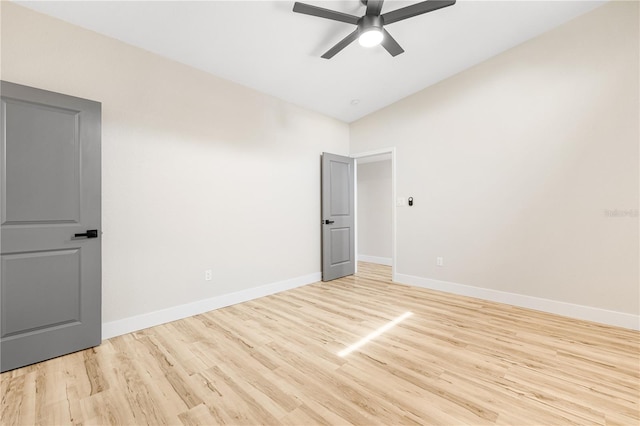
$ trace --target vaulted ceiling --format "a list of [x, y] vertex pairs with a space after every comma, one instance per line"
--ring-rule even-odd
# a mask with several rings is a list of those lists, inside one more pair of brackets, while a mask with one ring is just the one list
[[[495, 1], [459, 0], [455, 5], [386, 26], [406, 52], [393, 58], [381, 46], [366, 49], [354, 42], [328, 61], [319, 56], [353, 30], [353, 25], [291, 12], [294, 1], [20, 1], [16, 3], [158, 54], [293, 103], [347, 122], [351, 122], [462, 71], [597, 7], [606, 1]], [[358, 0], [342, 1], [305, 0], [306, 3], [359, 16], [364, 14], [365, 8]], [[386, 0], [383, 6], [383, 13], [419, 2]]]

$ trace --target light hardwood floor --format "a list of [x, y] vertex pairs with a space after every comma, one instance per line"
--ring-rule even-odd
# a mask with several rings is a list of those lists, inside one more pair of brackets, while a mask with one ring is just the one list
[[[387, 267], [361, 263], [359, 275], [325, 283], [319, 283], [108, 340], [99, 347], [1, 374], [1, 424], [192, 424], [281, 424], [290, 425], [345, 424], [539, 425], [582, 424], [639, 425], [640, 333], [464, 297], [393, 284]], [[409, 311], [413, 314], [343, 358], [337, 353]]]

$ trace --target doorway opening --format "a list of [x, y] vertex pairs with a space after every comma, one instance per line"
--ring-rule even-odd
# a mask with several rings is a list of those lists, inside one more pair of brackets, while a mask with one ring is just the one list
[[395, 148], [388, 148], [379, 150], [351, 155], [355, 160], [355, 247], [357, 260], [391, 266], [392, 272], [392, 280], [395, 280], [396, 266], [396, 211], [395, 207], [396, 191], [396, 171]]

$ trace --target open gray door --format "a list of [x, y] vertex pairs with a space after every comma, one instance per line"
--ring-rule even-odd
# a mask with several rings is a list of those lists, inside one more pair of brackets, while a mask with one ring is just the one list
[[345, 276], [354, 274], [356, 262], [355, 258], [354, 205], [354, 162], [352, 158], [327, 153], [323, 153], [322, 160], [322, 281], [328, 281]]
[[101, 212], [100, 183], [101, 103], [32, 88], [2, 81], [0, 88], [1, 102], [0, 121], [1, 253], [0, 310], [0, 368], [5, 371], [101, 344], [101, 253], [100, 236]]

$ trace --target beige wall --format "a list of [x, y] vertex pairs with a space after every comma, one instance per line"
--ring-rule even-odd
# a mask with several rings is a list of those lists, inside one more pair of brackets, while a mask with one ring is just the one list
[[[319, 272], [320, 268], [319, 157], [322, 151], [348, 154], [349, 130], [347, 125], [122, 43], [7, 2], [2, 2], [2, 79], [99, 101], [103, 108], [103, 320], [107, 322]], [[204, 282], [204, 269], [213, 269], [213, 282]]]
[[[640, 314], [638, 233], [639, 57], [638, 2], [614, 3], [604, 6], [524, 44], [356, 122], [351, 125], [351, 153], [397, 146], [397, 196], [416, 198], [415, 208], [397, 207], [397, 273], [631, 314]], [[607, 217], [606, 210], [635, 210], [636, 217]], [[436, 256], [444, 257], [444, 267], [435, 267]]]
[[357, 217], [358, 255], [386, 259], [388, 264], [392, 256], [392, 172], [391, 159], [372, 162], [362, 163], [358, 160], [357, 171]]
[[[109, 322], [319, 272], [319, 155], [323, 150], [346, 155], [397, 146], [397, 196], [416, 198], [416, 207], [397, 207], [397, 273], [634, 314], [640, 313], [638, 282], [638, 217], [607, 217], [605, 211], [638, 209], [638, 91], [638, 2], [612, 3], [349, 126], [141, 50], [2, 1], [1, 76], [6, 80], [96, 100], [103, 103], [103, 320]], [[204, 282], [203, 271], [211, 267], [215, 280]], [[435, 267], [435, 256], [444, 256], [445, 267]]]

